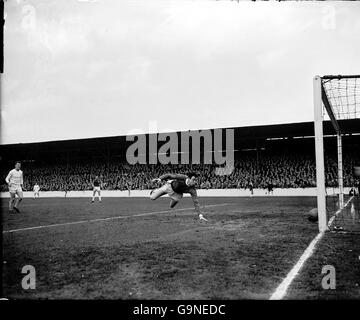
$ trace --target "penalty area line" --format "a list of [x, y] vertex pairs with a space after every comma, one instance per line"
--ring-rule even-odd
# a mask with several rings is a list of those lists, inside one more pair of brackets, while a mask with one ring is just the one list
[[[319, 232], [317, 236], [314, 238], [291, 270], [280, 284], [276, 289], [269, 299], [270, 300], [279, 300], [283, 299], [286, 295], [288, 288], [299, 273], [301, 269], [307, 260], [311, 257], [315, 250], [316, 245], [317, 245], [323, 236], [325, 232]], [[344, 209], [345, 209], [352, 199], [352, 196], [346, 203], [343, 208], [338, 210], [335, 214], [334, 218]], [[328, 225], [330, 225], [334, 219], [330, 220]]]
[[[149, 212], [142, 213], [138, 214], [122, 216], [119, 216], [103, 218], [87, 220], [82, 220], [78, 221], [61, 223], [44, 225], [31, 227], [19, 228], [20, 229], [4, 230], [2, 234], [11, 233], [40, 229], [51, 228], [63, 226], [90, 223], [94, 222], [98, 222], [114, 220], [130, 218], [134, 217], [138, 217], [154, 215], [158, 214], [175, 212], [182, 211], [192, 210], [194, 208], [180, 208], [182, 209], [169, 210]], [[216, 207], [229, 205], [229, 203], [224, 203], [220, 204], [208, 205], [202, 206], [202, 208]]]

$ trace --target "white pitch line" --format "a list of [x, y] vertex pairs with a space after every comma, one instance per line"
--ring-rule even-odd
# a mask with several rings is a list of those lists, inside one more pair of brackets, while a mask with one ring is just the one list
[[[192, 208], [184, 208], [180, 209], [149, 212], [139, 214], [123, 216], [119, 216], [103, 218], [88, 220], [81, 220], [79, 221], [62, 223], [45, 225], [39, 226], [22, 228], [18, 229], [7, 230], [3, 231], [3, 234], [10, 233], [32, 230], [48, 228], [71, 225], [88, 223], [95, 222], [107, 221], [112, 220], [129, 218], [136, 217], [146, 216], [164, 213], [175, 212], [180, 211], [184, 211], [194, 209]], [[222, 203], [224, 204], [220, 204], [208, 205], [202, 207], [205, 208], [221, 206], [229, 205], [229, 203]]]
[[[300, 258], [291, 270], [287, 275], [285, 279], [279, 285], [271, 296], [269, 300], [280, 300], [284, 298], [290, 285], [299, 273], [304, 264], [312, 255], [314, 251], [316, 246], [323, 236], [325, 232], [319, 232], [317, 236], [313, 239]], [[352, 196], [345, 204], [343, 209], [339, 209], [335, 214], [336, 217], [342, 210], [346, 208], [346, 207], [353, 198]], [[328, 225], [330, 225], [334, 219], [330, 220]]]

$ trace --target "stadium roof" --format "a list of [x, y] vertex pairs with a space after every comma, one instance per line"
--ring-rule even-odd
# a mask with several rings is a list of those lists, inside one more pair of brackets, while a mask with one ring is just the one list
[[[101, 137], [84, 139], [40, 142], [21, 144], [0, 145], [0, 155], [2, 160], [9, 159], [25, 159], [30, 157], [35, 154], [46, 154], [53, 153], [61, 155], [67, 152], [71, 154], [81, 152], [82, 154], [91, 156], [93, 152], [105, 152], [109, 149], [117, 149], [121, 154], [127, 145], [131, 143], [126, 141], [126, 136], [115, 136], [111, 137]], [[268, 139], [314, 137], [314, 127], [313, 122], [303, 122], [301, 123], [294, 123], [275, 125], [269, 125], [229, 128], [223, 129], [234, 129], [235, 135], [235, 146], [237, 141], [239, 142]], [[360, 134], [360, 119], [354, 119], [350, 120], [344, 120], [340, 121], [343, 134]], [[331, 135], [335, 134], [330, 121], [324, 121], [324, 135]]]

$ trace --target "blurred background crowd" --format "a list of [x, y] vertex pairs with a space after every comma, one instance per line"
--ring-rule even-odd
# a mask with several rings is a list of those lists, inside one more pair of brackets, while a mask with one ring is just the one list
[[[190, 171], [198, 172], [198, 188], [205, 189], [217, 189], [238, 188], [242, 189], [261, 188], [266, 189], [270, 185], [275, 188], [298, 188], [315, 187], [316, 180], [315, 160], [313, 156], [297, 154], [271, 154], [262, 156], [260, 160], [253, 156], [244, 156], [235, 161], [234, 170], [229, 174], [220, 175], [215, 164], [209, 165], [199, 164], [187, 165], [145, 165], [139, 164], [131, 165], [114, 161], [106, 163], [97, 160], [76, 162], [64, 164], [36, 163], [30, 166], [25, 163], [21, 164], [24, 175], [24, 188], [31, 191], [34, 184], [38, 183], [42, 191], [50, 191], [91, 190], [94, 176], [99, 176], [102, 182], [102, 188], [108, 190], [135, 190], [150, 189], [154, 187], [151, 182], [152, 179], [166, 173], [186, 173]], [[328, 187], [336, 187], [338, 183], [337, 164], [336, 158], [325, 158], [326, 183]], [[343, 160], [344, 176], [344, 186], [352, 186], [354, 182], [352, 173], [356, 158], [346, 156]], [[11, 168], [2, 168], [2, 178], [1, 191], [8, 191], [5, 181], [6, 175]]]

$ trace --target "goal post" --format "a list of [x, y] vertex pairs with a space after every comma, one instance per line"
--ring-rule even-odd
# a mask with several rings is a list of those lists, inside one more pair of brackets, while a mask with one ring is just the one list
[[315, 75], [313, 84], [314, 90], [314, 114], [315, 144], [316, 170], [317, 196], [317, 202], [318, 214], [319, 228], [320, 232], [324, 232], [327, 228], [326, 201], [325, 176], [324, 154], [323, 131], [323, 118], [322, 95], [322, 88], [321, 77]]
[[[343, 145], [342, 120], [353, 119], [360, 119], [360, 75], [351, 75], [343, 76], [339, 75], [337, 76], [314, 76], [313, 81], [314, 124], [315, 138], [315, 156], [316, 170], [317, 204], [319, 231], [323, 232], [327, 231], [339, 212], [345, 210], [344, 191]], [[330, 120], [333, 130], [333, 137], [336, 138], [336, 163], [337, 167], [336, 174], [337, 175], [336, 188], [333, 181], [331, 181], [334, 192], [332, 195], [334, 205], [331, 214], [329, 214], [327, 192], [329, 173], [329, 169], [325, 166], [332, 161], [326, 158], [326, 152], [330, 150], [325, 150], [324, 145], [324, 132], [323, 123], [325, 119]], [[352, 223], [356, 224], [355, 219]]]

